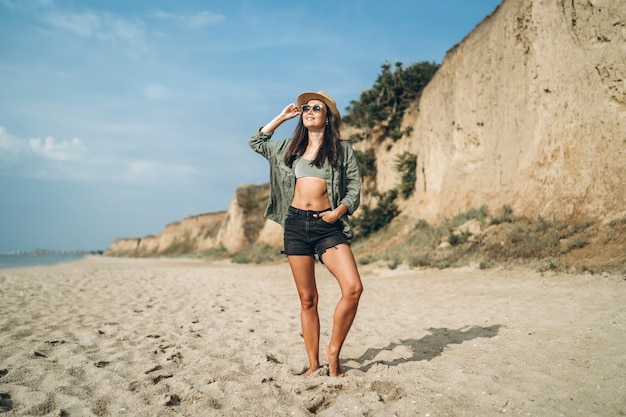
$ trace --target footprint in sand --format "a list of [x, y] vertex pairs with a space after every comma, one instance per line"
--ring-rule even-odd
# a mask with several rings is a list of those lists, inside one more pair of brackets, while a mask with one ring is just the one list
[[158, 384], [162, 379], [172, 378], [173, 376], [172, 374], [169, 374], [165, 375], [159, 375], [153, 378], [152, 381], [154, 385]]
[[147, 371], [145, 371], [145, 374], [148, 374], [162, 369], [162, 367], [161, 365], [157, 365]]
[[166, 397], [166, 400], [165, 405], [168, 406], [176, 406], [180, 405], [181, 401], [181, 400], [179, 396], [175, 394], [171, 394]]
[[11, 397], [10, 394], [6, 393], [0, 393], [0, 412], [7, 412], [13, 409], [13, 402]]

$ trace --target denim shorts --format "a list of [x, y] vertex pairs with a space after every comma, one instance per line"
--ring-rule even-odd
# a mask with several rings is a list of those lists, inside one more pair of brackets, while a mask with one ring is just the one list
[[302, 210], [289, 206], [285, 221], [284, 234], [284, 249], [283, 253], [287, 255], [306, 255], [315, 256], [316, 253], [320, 259], [327, 249], [334, 247], [340, 244], [349, 244], [347, 237], [344, 235], [342, 223], [338, 221], [334, 223], [327, 223], [320, 217], [318, 217], [319, 213], [332, 210], [330, 208], [320, 211]]

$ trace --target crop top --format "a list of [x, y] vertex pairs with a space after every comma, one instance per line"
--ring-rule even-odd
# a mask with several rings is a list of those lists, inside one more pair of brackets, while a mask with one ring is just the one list
[[295, 162], [295, 175], [296, 179], [303, 177], [316, 177], [326, 179], [326, 170], [322, 167], [318, 167], [313, 164], [312, 161], [302, 158], [298, 158]]

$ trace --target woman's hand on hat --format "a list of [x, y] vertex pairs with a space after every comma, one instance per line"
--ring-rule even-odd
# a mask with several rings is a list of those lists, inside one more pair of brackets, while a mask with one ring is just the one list
[[261, 128], [260, 131], [266, 133], [271, 133], [284, 122], [293, 118], [301, 114], [296, 104], [290, 103], [292, 104], [287, 105], [283, 110], [268, 123]]
[[285, 107], [281, 113], [281, 116], [286, 120], [288, 120], [300, 115], [301, 113], [297, 106], [293, 103], [291, 103]]

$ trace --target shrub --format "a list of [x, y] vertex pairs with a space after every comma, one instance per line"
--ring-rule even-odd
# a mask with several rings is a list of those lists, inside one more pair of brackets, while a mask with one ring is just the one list
[[491, 220], [491, 224], [511, 223], [515, 222], [516, 218], [512, 215], [513, 211], [511, 207], [507, 205], [503, 205], [502, 208], [502, 215], [497, 217], [493, 217]]
[[419, 219], [415, 226], [415, 229], [418, 230], [426, 230], [430, 229], [430, 225], [427, 221], [423, 219]]
[[393, 218], [397, 216], [399, 211], [395, 199], [397, 198], [397, 194], [396, 190], [390, 190], [381, 195], [376, 207], [373, 209], [365, 205], [361, 210], [361, 214], [353, 220], [353, 222], [359, 238], [364, 238], [381, 229], [389, 224]]
[[398, 186], [398, 190], [401, 196], [406, 199], [412, 195], [415, 189], [417, 160], [417, 156], [408, 152], [405, 152], [397, 156], [394, 167], [401, 175], [401, 181]]
[[222, 243], [221, 242], [218, 246], [205, 251], [200, 254], [201, 257], [209, 259], [219, 259], [228, 257], [229, 255], [228, 251]]
[[453, 246], [459, 245], [467, 242], [472, 233], [465, 231], [461, 233], [450, 233], [447, 240], [450, 245]]
[[363, 152], [356, 150], [355, 151], [357, 158], [358, 166], [360, 175], [364, 178], [368, 177], [374, 179], [375, 179], [377, 173], [376, 162], [376, 158], [374, 150], [370, 148], [365, 152]]
[[409, 259], [408, 263], [410, 267], [425, 267], [430, 265], [430, 261], [428, 257], [425, 255], [422, 254], [418, 255], [410, 256]]
[[463, 224], [472, 219], [478, 219], [482, 226], [486, 223], [488, 215], [488, 208], [486, 205], [482, 205], [479, 209], [473, 208], [463, 213], [458, 214], [453, 218], [451, 222], [453, 227], [457, 227]]
[[361, 142], [366, 139], [365, 138], [362, 134], [358, 133], [354, 133], [349, 137], [349, 141], [354, 143], [355, 142]]

